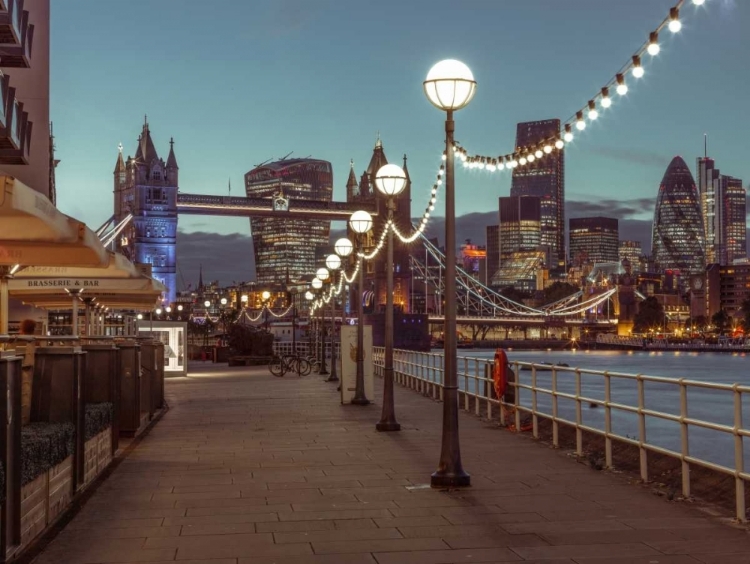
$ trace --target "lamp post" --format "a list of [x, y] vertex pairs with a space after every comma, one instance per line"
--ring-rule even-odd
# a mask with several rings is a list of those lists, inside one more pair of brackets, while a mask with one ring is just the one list
[[269, 301], [271, 296], [270, 292], [266, 290], [262, 292], [261, 296], [263, 301], [264, 313], [264, 326], [266, 331], [270, 330], [269, 329], [268, 312], [269, 305]]
[[358, 280], [358, 313], [357, 336], [356, 371], [356, 379], [355, 394], [351, 403], [357, 405], [367, 405], [371, 402], [366, 398], [364, 382], [364, 326], [363, 303], [364, 273], [364, 261], [361, 253], [363, 245], [362, 238], [372, 228], [372, 217], [368, 212], [361, 210], [353, 213], [349, 220], [349, 226], [357, 235], [357, 250], [359, 251], [358, 262], [359, 273]]
[[[308, 356], [312, 355], [313, 347], [313, 334], [311, 324], [312, 320], [308, 311]], [[305, 297], [308, 301], [312, 301], [315, 295], [309, 290], [305, 292]]]
[[320, 312], [321, 334], [321, 365], [319, 373], [321, 375], [329, 375], [326, 363], [326, 344], [325, 309], [323, 297], [325, 284], [329, 281], [331, 277], [328, 269], [324, 267], [320, 267], [316, 272], [316, 276], [321, 282], [321, 303]]
[[341, 257], [337, 254], [330, 254], [326, 259], [326, 267], [332, 274], [331, 286], [332, 290], [330, 295], [331, 299], [331, 331], [330, 335], [331, 349], [331, 370], [329, 378], [325, 381], [334, 382], [340, 381], [337, 374], [337, 364], [335, 331], [336, 327], [335, 316], [335, 305], [336, 297], [333, 290], [336, 280], [336, 271], [340, 269], [341, 265]]
[[[318, 324], [319, 344], [320, 360], [319, 375], [329, 375], [325, 362], [325, 338], [323, 320], [322, 313], [323, 315], [323, 307], [321, 302], [319, 317], [317, 324]], [[320, 296], [322, 296], [323, 280], [319, 277], [314, 278], [311, 284], [314, 289], [318, 291]]]
[[431, 476], [431, 486], [439, 488], [470, 486], [470, 476], [462, 469], [458, 428], [457, 350], [456, 333], [456, 281], [455, 238], [454, 123], [453, 112], [465, 107], [472, 99], [476, 90], [476, 83], [470, 69], [464, 64], [455, 60], [444, 60], [434, 65], [430, 70], [423, 84], [425, 95], [435, 107], [446, 112], [445, 131], [446, 138], [445, 241], [445, 269], [444, 358], [444, 395], [442, 441], [440, 458], [438, 468]]
[[[379, 431], [400, 431], [400, 425], [395, 418], [393, 371], [393, 337], [394, 327], [393, 310], [394, 306], [393, 299], [393, 231], [389, 228], [387, 237], [386, 294], [386, 307], [384, 343], [385, 347], [384, 360], [384, 381], [383, 402], [381, 418], [375, 427]], [[406, 185], [406, 175], [402, 168], [394, 164], [387, 164], [379, 169], [376, 175], [375, 182], [377, 188], [387, 199], [387, 211], [388, 227], [393, 220], [393, 212], [395, 208], [394, 198], [402, 192]]]

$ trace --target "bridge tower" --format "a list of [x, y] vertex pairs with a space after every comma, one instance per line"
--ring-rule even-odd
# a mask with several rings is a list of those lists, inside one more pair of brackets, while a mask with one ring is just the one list
[[168, 290], [163, 299], [166, 304], [174, 302], [176, 295], [176, 251], [178, 174], [179, 170], [174, 151], [174, 141], [170, 139], [170, 151], [166, 162], [158, 156], [151, 136], [149, 124], [145, 119], [135, 155], [123, 160], [121, 146], [114, 172], [114, 215], [118, 222], [131, 213], [134, 218], [117, 243], [118, 250], [122, 252], [135, 263], [151, 265], [151, 277], [164, 283]]
[[[358, 183], [352, 166], [347, 183], [347, 202], [360, 202], [375, 205], [379, 211], [374, 220], [372, 230], [367, 234], [365, 243], [369, 252], [374, 248], [387, 220], [386, 207], [386, 199], [375, 187], [375, 177], [378, 170], [388, 162], [384, 151], [382, 142], [378, 136], [368, 167], [362, 174]], [[386, 251], [385, 247], [373, 261], [365, 262], [365, 293], [361, 300], [351, 300], [354, 305], [364, 303], [365, 313], [375, 313], [386, 304]], [[403, 312], [409, 312], [411, 296], [410, 248], [394, 236], [394, 305], [401, 308]], [[402, 234], [412, 233], [411, 216], [411, 183], [408, 170], [406, 154], [403, 158], [403, 168], [406, 173], [407, 181], [405, 189], [395, 200], [394, 222]], [[349, 232], [348, 236], [353, 239], [353, 233]]]

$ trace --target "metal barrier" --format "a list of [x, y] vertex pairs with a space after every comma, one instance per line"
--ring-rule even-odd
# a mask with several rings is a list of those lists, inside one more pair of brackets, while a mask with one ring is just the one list
[[[292, 355], [295, 349], [291, 341], [274, 341], [273, 346], [273, 352], [277, 355]], [[296, 344], [296, 353], [305, 356], [314, 356], [317, 350], [318, 354], [320, 349], [319, 342], [317, 346], [313, 345], [312, 352], [308, 341], [298, 341]], [[330, 360], [331, 350], [330, 342], [325, 343], [326, 358]], [[340, 353], [340, 343], [336, 342], [337, 353]]]
[[[463, 408], [469, 411], [472, 398], [475, 414], [480, 415], [482, 401], [488, 418], [492, 418], [494, 408], [498, 408], [501, 424], [505, 425], [510, 415], [516, 430], [522, 429], [522, 412], [531, 415], [531, 429], [534, 437], [539, 438], [539, 418], [551, 420], [553, 446], [559, 447], [559, 425], [564, 424], [576, 429], [576, 455], [583, 456], [583, 433], [587, 432], [605, 438], [605, 466], [611, 469], [613, 440], [638, 447], [641, 479], [648, 483], [648, 452], [655, 452], [681, 461], [682, 495], [689, 498], [691, 489], [690, 472], [691, 465], [706, 468], [734, 478], [736, 519], [746, 522], [745, 490], [750, 474], [746, 471], [743, 438], [750, 438], [750, 429], [743, 422], [743, 401], [750, 399], [750, 386], [593, 370], [516, 361], [510, 363], [515, 378], [509, 378], [508, 386], [515, 391], [512, 404], [495, 398], [492, 375], [494, 359], [458, 357], [459, 404], [463, 395]], [[437, 399], [443, 399], [444, 358], [442, 353], [427, 353], [403, 350], [394, 350], [394, 379], [401, 385]], [[719, 432], [733, 439], [734, 457], [733, 467], [690, 455], [690, 429], [701, 429]], [[688, 401], [689, 391], [711, 390], [731, 394], [732, 400], [721, 413], [732, 413], [732, 424], [724, 424], [690, 417]], [[679, 424], [679, 450], [664, 447], [648, 442], [647, 423], [651, 419]], [[648, 385], [679, 393], [679, 413], [670, 413], [651, 408], [646, 394]], [[622, 418], [622, 414], [636, 417], [637, 423], [636, 437], [613, 431], [613, 415]], [[612, 381], [635, 384], [636, 404], [627, 404], [627, 398], [613, 398]], [[603, 429], [584, 422], [583, 404], [604, 408]], [[384, 347], [373, 347], [373, 357], [377, 374], [381, 374], [384, 357]], [[603, 397], [596, 397], [589, 385], [585, 390], [582, 380], [596, 378], [595, 384], [603, 388]], [[561, 415], [560, 400], [568, 400], [574, 403], [573, 418]], [[530, 371], [530, 376], [522, 382], [521, 371]], [[549, 379], [549, 387], [542, 386], [540, 379]], [[560, 375], [572, 377], [572, 381], [562, 379]], [[560, 386], [570, 388], [572, 383], [572, 391], [564, 391]]]

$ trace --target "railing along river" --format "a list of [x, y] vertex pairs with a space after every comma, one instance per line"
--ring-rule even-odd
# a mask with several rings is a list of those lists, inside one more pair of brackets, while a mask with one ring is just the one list
[[[744, 439], [750, 440], [750, 429], [743, 423], [743, 403], [750, 401], [750, 386], [595, 370], [512, 361], [507, 385], [515, 391], [512, 403], [498, 400], [493, 389], [493, 359], [458, 357], [459, 404], [468, 411], [472, 406], [477, 416], [485, 409], [487, 418], [493, 419], [493, 410], [499, 409], [499, 420], [506, 425], [510, 419], [515, 429], [522, 429], [522, 413], [531, 415], [531, 430], [535, 438], [539, 438], [539, 418], [551, 420], [553, 445], [558, 447], [560, 423], [575, 428], [577, 456], [582, 456], [584, 431], [603, 437], [605, 442], [605, 462], [607, 469], [613, 466], [613, 440], [638, 447], [641, 479], [648, 483], [648, 453], [652, 451], [681, 461], [682, 495], [689, 498], [691, 489], [690, 465], [706, 468], [735, 478], [736, 519], [746, 521], [745, 490], [750, 474], [746, 470]], [[394, 377], [399, 384], [437, 399], [443, 400], [444, 354], [394, 350]], [[707, 460], [706, 456], [691, 455], [691, 433], [705, 440], [707, 431], [732, 441], [734, 465]], [[725, 423], [690, 417], [689, 400], [691, 394], [694, 401], [707, 401], [721, 415], [731, 415]], [[382, 375], [384, 348], [372, 347], [376, 374]], [[667, 440], [669, 446], [654, 444], [654, 438]], [[723, 394], [721, 403], [706, 394]], [[603, 414], [598, 409], [584, 410], [584, 407], [603, 407]], [[679, 431], [668, 429], [669, 424], [678, 425]], [[676, 407], [672, 413], [659, 409], [668, 409], [670, 405]], [[622, 428], [632, 431], [634, 435], [627, 434]]]

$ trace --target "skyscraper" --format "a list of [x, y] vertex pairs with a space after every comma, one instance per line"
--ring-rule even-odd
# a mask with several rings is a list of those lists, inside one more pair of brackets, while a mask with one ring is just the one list
[[746, 257], [746, 194], [740, 179], [721, 174], [713, 159], [705, 156], [697, 159], [697, 185], [700, 198], [705, 236], [705, 255], [707, 264], [717, 263], [722, 265], [731, 264], [733, 260]]
[[705, 265], [704, 252], [704, 225], [702, 219], [700, 202], [696, 184], [684, 160], [677, 155], [670, 163], [659, 187], [654, 215], [652, 242], [652, 256], [662, 269], [675, 269], [684, 274], [702, 274]]
[[[304, 276], [312, 275], [321, 264], [316, 263], [316, 249], [329, 245], [330, 220], [290, 220], [268, 217], [251, 217], [250, 221], [255, 255], [257, 284], [268, 285], [280, 282], [300, 280]], [[248, 197], [266, 197], [270, 199], [279, 194], [290, 200], [308, 200], [331, 201], [333, 188], [333, 174], [330, 162], [307, 158], [303, 159], [287, 159], [261, 165], [245, 174], [245, 189]]]
[[487, 255], [486, 278], [483, 282], [487, 285], [490, 285], [491, 279], [498, 270], [500, 262], [500, 236], [499, 225], [488, 225], [486, 228], [486, 243]]
[[500, 219], [499, 232], [499, 258], [500, 266], [511, 257], [513, 253], [521, 251], [540, 251], [542, 234], [541, 198], [530, 196], [499, 197], [499, 215]]
[[[565, 241], [564, 194], [564, 149], [547, 154], [523, 167], [515, 168], [512, 173], [511, 196], [532, 196], [540, 198], [541, 210], [541, 245], [549, 248], [549, 254], [553, 259], [549, 265], [551, 269], [564, 269], [566, 264]], [[522, 150], [526, 147], [534, 146], [546, 139], [560, 134], [560, 119], [517, 123], [516, 148]]]
[[629, 261], [631, 266], [632, 272], [636, 274], [640, 272], [640, 261], [642, 254], [642, 247], [640, 241], [624, 240], [619, 240], [619, 259], [621, 263], [626, 257]]
[[114, 171], [114, 214], [116, 223], [132, 213], [133, 219], [117, 242], [118, 249], [134, 263], [151, 264], [151, 277], [167, 285], [168, 293], [164, 298], [165, 303], [173, 303], [176, 297], [176, 251], [178, 175], [179, 171], [173, 147], [174, 142], [170, 139], [170, 150], [166, 162], [158, 156], [152, 139], [148, 122], [144, 120], [135, 155], [124, 160], [120, 151]]
[[619, 262], [619, 226], [617, 218], [597, 217], [571, 218], [569, 222], [569, 245], [570, 256], [573, 261], [578, 257], [585, 257], [584, 261], [592, 263]]

